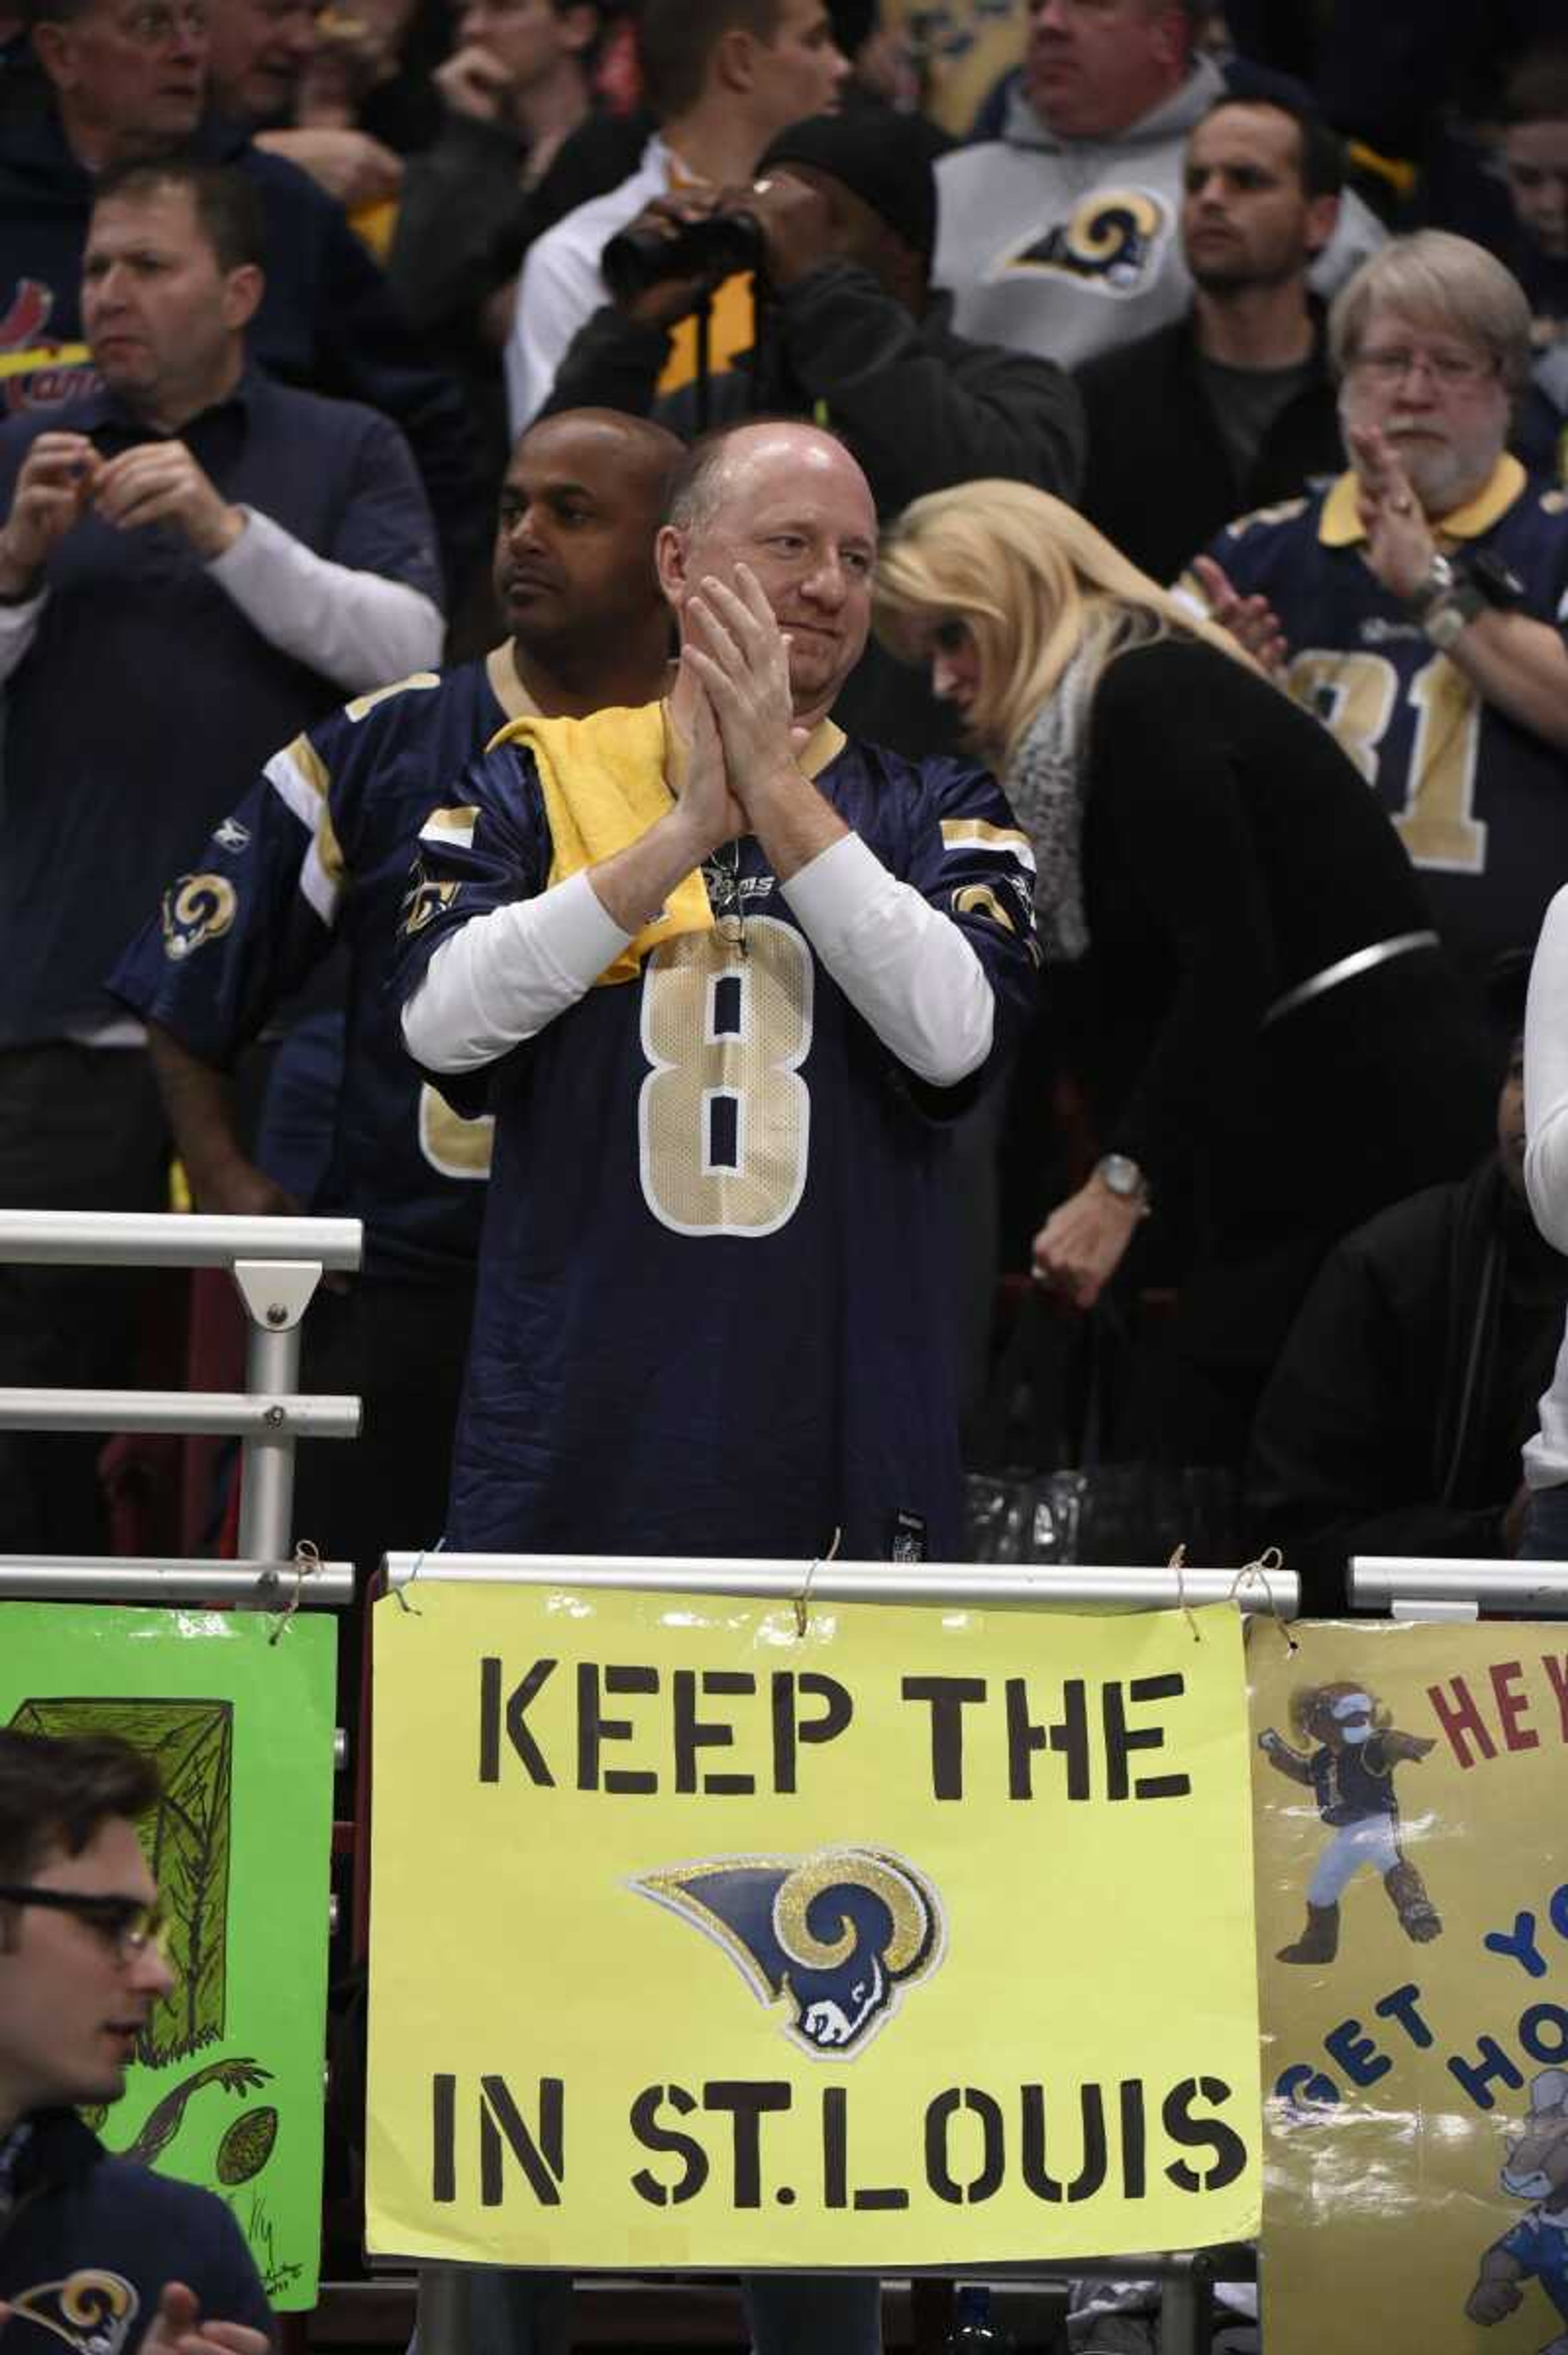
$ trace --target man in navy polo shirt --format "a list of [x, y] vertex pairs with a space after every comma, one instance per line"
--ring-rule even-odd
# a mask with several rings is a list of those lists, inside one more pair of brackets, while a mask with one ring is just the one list
[[[71, 405], [68, 430], [34, 412], [0, 427], [0, 670], [7, 695], [0, 915], [9, 950], [0, 996], [0, 1203], [25, 1207], [155, 1209], [165, 1199], [166, 1134], [139, 1034], [102, 987], [103, 976], [171, 874], [209, 931], [229, 921], [221, 883], [192, 870], [202, 844], [268, 752], [342, 700], [432, 663], [441, 648], [440, 575], [430, 512], [398, 429], [376, 412], [274, 385], [245, 364], [243, 331], [261, 295], [255, 193], [240, 176], [168, 161], [107, 176], [92, 217], [84, 267], [83, 319], [105, 389]], [[0, 1383], [108, 1385], [126, 1379], [126, 1317], [103, 1274], [0, 1271]], [[0, 1550], [100, 1550], [90, 1471], [61, 1462], [62, 1443], [33, 1443], [0, 1459]]]

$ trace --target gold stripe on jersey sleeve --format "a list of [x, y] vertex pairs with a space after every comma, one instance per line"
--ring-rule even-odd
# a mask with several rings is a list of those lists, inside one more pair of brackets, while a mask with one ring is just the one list
[[463, 847], [471, 847], [478, 810], [471, 805], [458, 808], [439, 808], [432, 812], [421, 828], [419, 840], [437, 843], [455, 844]]
[[1032, 873], [1036, 867], [1035, 856], [1027, 836], [1019, 829], [1001, 826], [978, 818], [941, 820], [941, 831], [944, 848], [950, 850], [965, 847], [976, 847], [1014, 857]]

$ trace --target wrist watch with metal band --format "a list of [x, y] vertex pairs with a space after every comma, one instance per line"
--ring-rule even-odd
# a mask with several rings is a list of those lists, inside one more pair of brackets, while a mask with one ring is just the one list
[[1136, 1208], [1146, 1216], [1152, 1206], [1147, 1180], [1140, 1166], [1127, 1155], [1113, 1152], [1105, 1155], [1095, 1165], [1094, 1174], [1108, 1191], [1119, 1200]]
[[1484, 550], [1457, 562], [1440, 553], [1435, 553], [1424, 577], [1406, 603], [1430, 641], [1442, 651], [1449, 649], [1470, 623], [1488, 609], [1505, 612], [1517, 610], [1525, 600], [1525, 586], [1498, 556]]
[[1404, 602], [1413, 617], [1424, 623], [1431, 611], [1452, 595], [1459, 578], [1454, 563], [1446, 555], [1435, 550], [1425, 573], [1413, 591]]
[[1429, 605], [1421, 617], [1421, 626], [1429, 642], [1440, 651], [1447, 652], [1469, 625], [1487, 609], [1487, 601], [1474, 584], [1461, 578], [1452, 593]]

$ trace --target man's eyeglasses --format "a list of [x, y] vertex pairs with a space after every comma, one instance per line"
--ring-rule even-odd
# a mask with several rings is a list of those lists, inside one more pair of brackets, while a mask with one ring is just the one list
[[134, 1959], [149, 1950], [166, 1960], [171, 1926], [160, 1899], [149, 1903], [127, 1897], [79, 1891], [30, 1885], [0, 1885], [0, 1904], [40, 1907], [69, 1913], [93, 1930], [124, 1960]]
[[1441, 388], [1469, 388], [1496, 373], [1496, 364], [1490, 357], [1449, 351], [1430, 352], [1400, 347], [1367, 349], [1357, 354], [1350, 362], [1351, 370], [1371, 381], [1390, 388], [1418, 368], [1424, 369]]
[[165, 5], [165, 0], [144, 0], [144, 4], [134, 7], [119, 20], [118, 29], [140, 48], [152, 49], [167, 46], [177, 31], [187, 38], [199, 40], [206, 37], [208, 27], [208, 9], [197, 0], [187, 0], [180, 6]]

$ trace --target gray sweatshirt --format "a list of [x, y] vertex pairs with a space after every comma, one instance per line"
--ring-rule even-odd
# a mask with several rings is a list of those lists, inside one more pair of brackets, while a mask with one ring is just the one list
[[[955, 297], [954, 325], [964, 336], [1049, 357], [1068, 369], [1168, 325], [1187, 309], [1192, 292], [1179, 234], [1183, 157], [1188, 133], [1227, 88], [1213, 62], [1201, 58], [1175, 95], [1115, 136], [1100, 139], [1061, 138], [1043, 124], [1017, 84], [1009, 95], [1002, 140], [955, 151], [938, 161], [939, 232], [933, 275]], [[1381, 226], [1358, 197], [1346, 194], [1334, 239], [1311, 272], [1314, 288], [1326, 296], [1384, 239]]]

